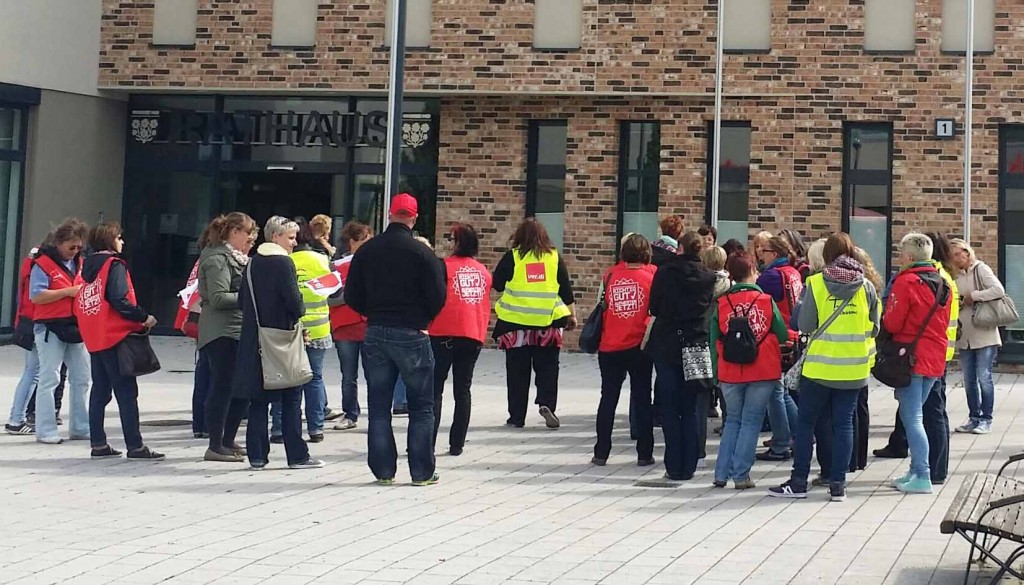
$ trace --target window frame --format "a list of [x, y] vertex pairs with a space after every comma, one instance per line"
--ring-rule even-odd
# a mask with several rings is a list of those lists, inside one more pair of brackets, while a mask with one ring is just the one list
[[862, 41], [861, 45], [863, 53], [869, 55], [912, 55], [916, 54], [917, 42], [917, 25], [916, 0], [911, 0], [914, 5], [914, 13], [912, 31], [912, 48], [903, 50], [899, 49], [869, 49], [866, 47], [867, 27], [867, 5], [872, 0], [864, 0], [862, 13], [863, 17], [862, 37]]
[[[975, 56], [983, 56], [994, 55], [996, 50], [997, 42], [998, 25], [995, 18], [998, 13], [998, 5], [996, 0], [993, 0], [993, 12], [992, 49], [981, 49], [975, 48], [973, 52]], [[945, 11], [945, 1], [940, 8], [940, 24], [938, 32], [939, 36], [939, 49], [941, 55], [950, 56], [967, 56], [966, 46], [964, 50], [950, 50], [942, 48], [943, 35], [942, 30], [943, 24], [946, 20]], [[966, 29], [966, 20], [963, 25]], [[978, 16], [976, 12], [975, 18]]]
[[[642, 119], [628, 119], [619, 121], [619, 156], [616, 204], [616, 233], [614, 245], [614, 249], [618, 251], [618, 244], [624, 234], [623, 228], [625, 213], [625, 198], [629, 179], [633, 177], [640, 179], [638, 192], [642, 193], [647, 179], [654, 178], [656, 197], [655, 213], [660, 213], [661, 201], [660, 163], [662, 162], [661, 149], [661, 130], [662, 122], [658, 120]], [[630, 128], [632, 124], [649, 124], [653, 126], [657, 135], [658, 157], [658, 164], [653, 172], [641, 169], [629, 170]]]
[[280, 44], [275, 42], [273, 32], [277, 0], [272, 0], [271, 5], [271, 41], [270, 46], [271, 50], [279, 50], [306, 51], [314, 49], [317, 45], [319, 38], [319, 26], [320, 10], [318, 1], [313, 0], [314, 7], [313, 40], [312, 44]]
[[534, 20], [533, 18], [532, 27], [531, 50], [540, 53], [571, 53], [581, 51], [584, 41], [584, 34], [585, 30], [583, 20], [583, 16], [586, 8], [584, 0], [578, 0], [580, 3], [580, 17], [579, 44], [575, 47], [538, 47], [536, 44], [536, 25], [537, 5], [540, 0], [533, 0]]
[[774, 37], [772, 33], [772, 25], [773, 13], [771, 0], [762, 0], [768, 3], [768, 48], [731, 48], [727, 46], [725, 38], [726, 32], [725, 28], [727, 21], [722, 26], [723, 35], [722, 48], [723, 54], [730, 55], [747, 55], [770, 54], [773, 49], [774, 43]]
[[[0, 109], [18, 110], [18, 128], [14, 129], [18, 137], [18, 149], [0, 149], [0, 161], [20, 165], [17, 192], [13, 194], [17, 199], [15, 209], [9, 215], [15, 217], [14, 238], [16, 249], [13, 257], [14, 261], [11, 266], [5, 266], [4, 270], [11, 274], [14, 288], [11, 305], [0, 317], [0, 323], [8, 322], [12, 325], [0, 325], [0, 332], [8, 333], [12, 331], [18, 303], [18, 273], [21, 257], [21, 244], [23, 232], [26, 197], [28, 138], [29, 117], [32, 105], [39, 105], [39, 91], [0, 83]], [[5, 94], [14, 99], [8, 101], [3, 99]], [[0, 283], [6, 275], [0, 274]]]
[[[843, 231], [850, 234], [852, 213], [852, 198], [850, 194], [850, 187], [855, 185], [878, 186], [887, 186], [887, 208], [886, 251], [885, 266], [878, 271], [888, 280], [892, 268], [893, 230], [893, 195], [894, 125], [890, 122], [843, 121], [843, 131], [841, 199], [842, 204], [841, 217]], [[852, 145], [851, 141], [853, 129], [885, 129], [888, 133], [888, 170], [876, 170], [848, 169], [847, 154]]]
[[[433, 22], [435, 15], [433, 8], [434, 0], [420, 0], [428, 2], [429, 8], [430, 18], [428, 22], [428, 41], [426, 45], [413, 45], [408, 42], [409, 36], [409, 4], [417, 0], [406, 0], [405, 39], [404, 47], [405, 51], [428, 50], [433, 42]], [[389, 23], [392, 11], [389, 6], [390, 0], [381, 0], [384, 5], [384, 25], [382, 33], [383, 36], [381, 44], [381, 48], [389, 51], [391, 47], [391, 31]]]
[[567, 164], [569, 139], [568, 134], [568, 118], [550, 118], [528, 120], [527, 147], [526, 185], [525, 217], [536, 217], [537, 210], [538, 184], [539, 180], [563, 180], [563, 203], [562, 210], [564, 227], [565, 199], [567, 192], [565, 185], [567, 174], [567, 165], [539, 164], [539, 136], [541, 127], [564, 127], [566, 134], [566, 143], [565, 156]]
[[198, 32], [199, 24], [198, 20], [199, 6], [198, 0], [195, 0], [195, 23], [193, 27], [192, 38], [192, 42], [188, 43], [160, 43], [156, 42], [156, 29], [157, 25], [156, 12], [156, 6], [161, 0], [153, 0], [152, 17], [152, 23], [150, 33], [150, 47], [161, 50], [180, 49], [195, 49], [198, 38]]
[[[1003, 171], [1007, 166], [1007, 150], [1006, 145], [1011, 134], [1020, 133], [1024, 138], [1024, 124], [999, 124], [998, 149], [998, 177], [997, 230], [998, 234], [997, 243], [997, 258], [999, 266], [997, 273], [1001, 283], [1006, 283], [1006, 270], [1007, 222], [1004, 210], [1007, 204], [1007, 189], [1024, 189], [1024, 176], [1015, 176]], [[1000, 328], [1003, 345], [999, 353], [1000, 361], [1008, 363], [1020, 364], [1024, 363], [1024, 343], [1016, 343], [1009, 340], [1005, 334], [1005, 328]]]
[[[706, 174], [705, 209], [705, 223], [711, 225], [713, 208], [712, 193], [713, 187], [714, 157], [714, 120], [708, 120], [707, 125], [706, 157], [705, 170]], [[749, 219], [750, 209], [750, 167], [749, 164], [744, 172], [736, 168], [726, 169], [721, 169], [719, 178], [721, 183], [743, 183], [748, 185], [747, 195], [748, 199], [747, 213]], [[729, 127], [749, 128], [752, 138], [754, 130], [751, 121], [733, 120], [721, 120], [722, 129]], [[752, 143], [747, 157], [752, 159]], [[719, 193], [719, 212], [721, 208], [721, 193]]]

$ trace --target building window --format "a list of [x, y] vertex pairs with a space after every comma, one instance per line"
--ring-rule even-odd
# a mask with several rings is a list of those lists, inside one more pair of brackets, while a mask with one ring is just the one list
[[198, 9], [197, 0], [155, 0], [153, 22], [153, 37], [152, 44], [157, 45], [194, 45], [196, 38], [197, 13]]
[[[966, 53], [967, 48], [967, 0], [943, 0], [941, 39], [941, 51], [946, 52]], [[994, 0], [975, 0], [974, 29], [974, 51], [979, 52], [994, 52], [995, 4]]]
[[17, 302], [17, 282], [19, 222], [23, 184], [27, 112], [26, 108], [0, 103], [0, 242], [4, 243], [0, 256], [0, 279], [2, 283], [0, 290], [0, 328], [8, 328], [12, 326]]
[[723, 30], [723, 48], [727, 51], [767, 51], [771, 49], [771, 0], [731, 0], [725, 4]]
[[582, 0], [535, 0], [534, 25], [534, 37], [533, 46], [537, 49], [568, 50], [580, 48], [582, 37]]
[[318, 0], [274, 0], [273, 5], [272, 34], [272, 46], [279, 47], [312, 47], [316, 45]]
[[914, 50], [916, 30], [915, 20], [916, 0], [866, 0], [864, 11], [864, 51], [893, 51], [906, 52]]
[[844, 126], [843, 207], [843, 228], [851, 235], [855, 242], [869, 254], [879, 271], [885, 274], [889, 273], [892, 242], [890, 226], [891, 222], [892, 158], [893, 136], [892, 125], [885, 123], [849, 123]]
[[[734, 238], [745, 243], [748, 239], [750, 157], [752, 129], [749, 122], [735, 121], [723, 121], [722, 128], [718, 222], [718, 242], [724, 242]], [[706, 216], [709, 223], [712, 217], [712, 204], [714, 149], [713, 123], [709, 123], [707, 154], [707, 167]]]
[[650, 239], [657, 237], [660, 181], [660, 125], [656, 122], [628, 122], [622, 122], [620, 138], [620, 161], [618, 207], [619, 216], [618, 227], [619, 236], [632, 232], [641, 234]]
[[[1018, 308], [1024, 307], [1024, 232], [1019, 226], [1024, 225], [1024, 125], [1003, 125], [1000, 130], [999, 258], [1000, 276], [1008, 295], [1013, 298]], [[1024, 357], [1024, 318], [1007, 328], [1003, 340], [1008, 342], [1003, 354], [1013, 353]], [[991, 262], [992, 258], [986, 257], [984, 251], [979, 249], [978, 253], [982, 260]]]
[[[406, 0], [406, 24], [405, 38], [406, 48], [425, 48], [430, 46], [431, 34], [431, 0]], [[390, 46], [391, 40], [393, 0], [386, 0], [386, 6], [384, 46]]]
[[564, 219], [567, 137], [567, 120], [562, 120], [530, 121], [528, 142], [527, 191], [526, 215], [534, 217], [545, 226], [552, 240], [559, 249], [563, 248], [564, 238]]

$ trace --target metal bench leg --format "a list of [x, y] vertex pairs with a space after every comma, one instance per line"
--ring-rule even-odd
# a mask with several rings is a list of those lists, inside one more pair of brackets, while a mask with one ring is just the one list
[[1007, 572], [1017, 579], [1024, 579], [1024, 575], [1020, 573], [1012, 568], [1013, 563], [1021, 557], [1024, 552], [1024, 546], [1020, 546], [1012, 552], [1005, 563], [1006, 564], [996, 561], [1000, 565], [1000, 569], [989, 583], [994, 584], [998, 582], [1002, 577]]

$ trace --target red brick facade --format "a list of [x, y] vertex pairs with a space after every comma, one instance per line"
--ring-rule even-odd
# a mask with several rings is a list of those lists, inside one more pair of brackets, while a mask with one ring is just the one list
[[[408, 51], [406, 84], [410, 94], [442, 97], [437, 230], [457, 219], [468, 219], [484, 231], [485, 262], [493, 264], [524, 211], [528, 119], [568, 118], [565, 252], [581, 292], [581, 310], [590, 310], [599, 283], [598, 274], [611, 261], [616, 225], [619, 120], [661, 121], [661, 210], [686, 214], [688, 228], [703, 223], [708, 120], [713, 116], [715, 4], [697, 0], [584, 0], [582, 49], [563, 53], [532, 49], [532, 0], [434, 0], [431, 48]], [[964, 57], [940, 52], [942, 0], [917, 1], [917, 48], [913, 54], [868, 54], [863, 51], [864, 0], [772, 0], [772, 51], [762, 54], [735, 54], [726, 56], [724, 119], [752, 122], [750, 230], [792, 227], [812, 236], [841, 227], [843, 122], [852, 121], [891, 122], [894, 128], [893, 235], [896, 240], [911, 227], [961, 233], [962, 140], [933, 139], [935, 117], [955, 118], [962, 136]], [[104, 0], [99, 86], [124, 91], [281, 92], [294, 94], [384, 92], [388, 54], [383, 45], [385, 0], [320, 1], [317, 46], [304, 52], [271, 48], [271, 0], [200, 0], [196, 46], [177, 48], [151, 46], [153, 2]], [[1024, 21], [1024, 3], [996, 0], [995, 53], [976, 57], [972, 239], [984, 260], [996, 264], [999, 124], [1024, 121], [1024, 107], [1015, 73], [1024, 68], [1024, 38], [1017, 23]]]

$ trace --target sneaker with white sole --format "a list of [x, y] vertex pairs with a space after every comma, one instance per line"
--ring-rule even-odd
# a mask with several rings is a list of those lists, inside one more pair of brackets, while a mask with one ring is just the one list
[[303, 462], [289, 464], [289, 469], [316, 469], [323, 468], [326, 464], [321, 460], [310, 458]]
[[903, 476], [891, 479], [889, 483], [890, 486], [896, 489], [899, 489], [899, 486], [906, 483], [910, 481], [915, 477], [913, 473], [908, 470]]
[[932, 485], [930, 478], [914, 476], [910, 481], [898, 485], [897, 489], [901, 492], [909, 494], [929, 494], [933, 493]]
[[12, 435], [29, 435], [35, 433], [35, 428], [25, 422], [23, 422], [16, 425], [8, 424], [5, 425], [5, 433]]
[[829, 486], [830, 492], [830, 501], [835, 502], [843, 502], [846, 498], [846, 485], [842, 482], [830, 482]]
[[777, 487], [769, 488], [768, 493], [770, 497], [786, 498], [791, 499], [803, 499], [807, 497], [807, 490], [806, 485], [799, 485], [795, 484], [790, 480]]
[[550, 408], [546, 406], [540, 406], [539, 413], [545, 420], [546, 426], [550, 429], [556, 429], [560, 427], [560, 421]]
[[52, 445], [58, 445], [62, 444], [64, 440], [59, 436], [45, 437], [41, 437], [37, 436], [36, 441], [40, 443]]
[[976, 427], [970, 431], [974, 434], [988, 434], [992, 432], [992, 421], [983, 419], [978, 422]]
[[340, 430], [340, 431], [353, 429], [357, 427], [357, 422], [352, 420], [348, 418], [343, 418], [340, 422], [334, 425], [333, 429], [336, 430]]
[[960, 433], [972, 433], [977, 426], [980, 420], [972, 418], [968, 418], [963, 424], [955, 428], [955, 432]]

